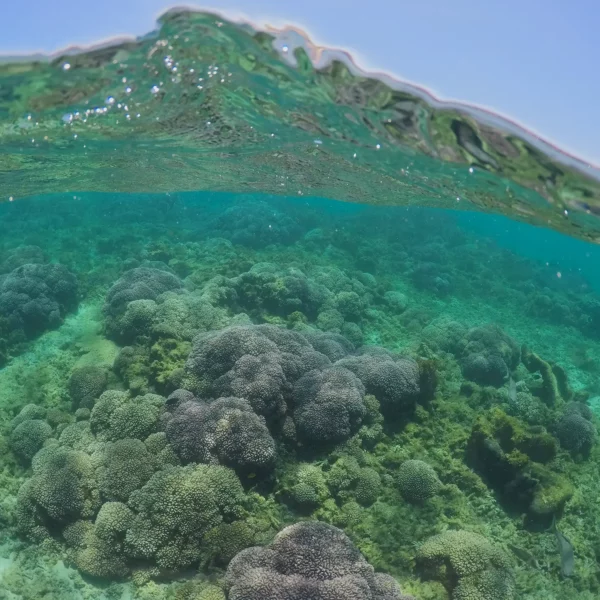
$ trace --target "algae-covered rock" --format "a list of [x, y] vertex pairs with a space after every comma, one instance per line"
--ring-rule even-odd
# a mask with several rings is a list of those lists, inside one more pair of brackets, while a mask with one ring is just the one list
[[573, 488], [566, 476], [542, 463], [550, 463], [556, 454], [557, 444], [553, 437], [540, 427], [529, 427], [515, 418], [507, 415], [497, 407], [475, 420], [467, 448], [467, 461], [499, 495], [500, 501], [506, 506], [526, 514], [529, 520], [549, 525], [553, 515], [561, 511], [565, 503], [573, 495]]
[[528, 370], [533, 373], [540, 373], [542, 380], [542, 384], [538, 392], [539, 396], [546, 405], [551, 406], [556, 406], [557, 400], [561, 398], [558, 382], [551, 365], [536, 354], [532, 352], [524, 345], [521, 351], [521, 358], [523, 363]]

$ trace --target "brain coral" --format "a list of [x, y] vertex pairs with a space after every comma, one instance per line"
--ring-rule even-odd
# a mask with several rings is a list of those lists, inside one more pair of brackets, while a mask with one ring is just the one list
[[300, 236], [301, 230], [298, 224], [290, 217], [265, 202], [257, 201], [246, 201], [246, 202], [229, 207], [211, 223], [211, 231], [218, 231], [219, 236], [229, 239], [235, 244], [245, 245], [254, 248], [261, 248], [271, 244], [291, 244]]
[[226, 584], [229, 600], [301, 600], [305, 599], [320, 600], [409, 600], [401, 592], [397, 583], [387, 576], [376, 575], [373, 569], [346, 535], [335, 527], [319, 522], [301, 522], [283, 529], [269, 546], [249, 548], [240, 552], [230, 563], [226, 575]]

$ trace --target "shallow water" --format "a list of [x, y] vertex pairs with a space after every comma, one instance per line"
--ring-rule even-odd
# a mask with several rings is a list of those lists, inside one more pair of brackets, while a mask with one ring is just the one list
[[[481, 116], [429, 104], [417, 96], [350, 73], [341, 62], [313, 69], [304, 50], [282, 52], [282, 41], [204, 15], [169, 15], [155, 35], [121, 47], [34, 64], [12, 63], [0, 68], [1, 194], [13, 200], [0, 205], [0, 599], [244, 600], [289, 598], [397, 600], [596, 598], [600, 595], [597, 422], [600, 414], [600, 249], [590, 241], [597, 236], [598, 183], [592, 170], [532, 142], [524, 132], [494, 133]], [[573, 574], [560, 563], [574, 549]]]

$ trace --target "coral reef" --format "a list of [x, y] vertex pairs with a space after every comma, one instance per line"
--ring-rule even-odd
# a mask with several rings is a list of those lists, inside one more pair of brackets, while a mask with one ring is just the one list
[[[0, 346], [0, 586], [9, 599], [130, 597], [134, 600], [224, 600], [281, 597], [347, 600], [491, 600], [599, 597], [597, 572], [598, 478], [597, 418], [600, 413], [600, 305], [591, 275], [562, 267], [561, 279], [553, 266], [518, 255], [471, 232], [467, 218], [415, 208], [402, 212], [300, 201], [185, 193], [167, 202], [163, 196], [90, 198], [80, 215], [66, 198], [57, 197], [52, 216], [42, 209], [27, 222], [0, 203]], [[573, 552], [569, 578], [564, 576], [556, 541], [565, 539]]]

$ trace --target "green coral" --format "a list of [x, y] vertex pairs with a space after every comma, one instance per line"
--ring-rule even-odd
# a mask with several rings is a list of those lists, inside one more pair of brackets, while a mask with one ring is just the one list
[[26, 420], [44, 420], [47, 414], [47, 409], [39, 405], [33, 404], [31, 403], [26, 405], [22, 408], [17, 416], [12, 419], [11, 424], [12, 428], [16, 428], [19, 424]]
[[362, 505], [368, 506], [376, 501], [381, 491], [381, 478], [379, 474], [375, 469], [368, 467], [364, 467], [360, 469], [355, 485], [354, 496], [357, 502]]
[[246, 548], [256, 545], [256, 538], [255, 533], [252, 528], [248, 523], [241, 521], [236, 521], [232, 523], [223, 523], [212, 529], [208, 532], [204, 538], [202, 548], [205, 560], [225, 567], [237, 553]]
[[30, 419], [19, 423], [11, 433], [10, 442], [11, 449], [16, 456], [25, 463], [29, 463], [34, 456], [43, 446], [46, 441], [53, 436], [53, 432], [52, 427], [45, 421], [37, 419]]
[[106, 369], [92, 365], [75, 368], [72, 372], [69, 381], [68, 387], [70, 396], [74, 407], [91, 408], [96, 400], [106, 388], [108, 382], [108, 378]]
[[150, 368], [152, 380], [159, 391], [166, 388], [171, 376], [174, 371], [183, 367], [191, 349], [191, 343], [187, 341], [183, 341], [173, 338], [162, 338], [153, 344], [150, 350]]
[[114, 539], [100, 537], [97, 533], [97, 528], [92, 523], [85, 521], [79, 521], [65, 528], [64, 537], [70, 549], [70, 555], [77, 568], [83, 573], [90, 576], [105, 579], [112, 579], [125, 577], [130, 571], [121, 550], [120, 544]]
[[148, 451], [156, 462], [159, 467], [162, 467], [168, 465], [180, 465], [180, 460], [174, 450], [168, 442], [165, 431], [161, 431], [149, 435], [144, 442]]
[[363, 446], [367, 449], [373, 449], [384, 437], [384, 418], [380, 411], [380, 404], [376, 397], [368, 393], [364, 398], [364, 402], [367, 412], [363, 420], [363, 424], [358, 433]]
[[301, 508], [314, 508], [326, 500], [329, 496], [329, 490], [322, 470], [318, 467], [307, 463], [299, 464], [295, 470], [294, 468], [289, 487], [289, 497], [293, 504]]
[[421, 502], [435, 496], [442, 486], [435, 470], [426, 462], [419, 460], [408, 460], [403, 463], [398, 470], [397, 479], [399, 489], [402, 494], [408, 501], [416, 503]]
[[107, 541], [116, 543], [124, 540], [125, 533], [132, 523], [134, 516], [133, 512], [128, 508], [126, 504], [119, 502], [105, 502], [102, 506], [95, 520], [95, 534], [100, 538]]
[[151, 477], [155, 469], [155, 461], [143, 442], [137, 439], [125, 439], [107, 443], [101, 454], [97, 476], [100, 490], [104, 499], [109, 500], [126, 502], [133, 491], [142, 487]]
[[131, 494], [129, 506], [136, 515], [126, 535], [126, 552], [131, 558], [152, 563], [165, 570], [180, 570], [198, 561], [201, 555], [203, 537], [211, 529], [223, 522], [230, 522], [241, 516], [244, 502], [244, 493], [238, 478], [233, 471], [224, 467], [208, 465], [191, 465], [184, 467], [169, 467], [154, 474], [145, 486]]
[[513, 600], [515, 591], [509, 560], [503, 552], [482, 535], [473, 532], [461, 530], [448, 530], [427, 540], [419, 547], [416, 559], [418, 565], [425, 577], [440, 580], [452, 593], [453, 600]]
[[128, 438], [136, 438], [142, 440], [156, 431], [160, 415], [165, 402], [164, 398], [155, 394], [147, 394], [133, 398], [128, 393], [114, 390], [110, 390], [103, 393], [93, 408], [90, 419], [91, 429], [100, 440], [112, 441]]
[[62, 431], [59, 438], [59, 442], [62, 447], [66, 447], [75, 450], [85, 451], [89, 452], [93, 450], [97, 444], [96, 439], [90, 428], [90, 424], [88, 420], [79, 421], [66, 426]]
[[172, 598], [172, 600], [226, 600], [225, 593], [221, 587], [201, 581], [195, 580], [185, 582], [176, 589]]
[[342, 502], [353, 500], [361, 504], [368, 505], [373, 503], [377, 498], [381, 489], [381, 479], [377, 471], [370, 467], [361, 467], [356, 458], [349, 456], [342, 456], [333, 464], [330, 470], [326, 472], [326, 478], [327, 484], [333, 494]]
[[79, 519], [91, 518], [100, 506], [99, 496], [93, 466], [89, 456], [82, 452], [61, 448], [55, 444], [42, 449], [37, 453], [32, 462], [33, 476], [25, 482], [19, 491], [17, 503], [17, 513], [18, 527], [26, 536], [38, 539], [48, 536], [52, 530]]

